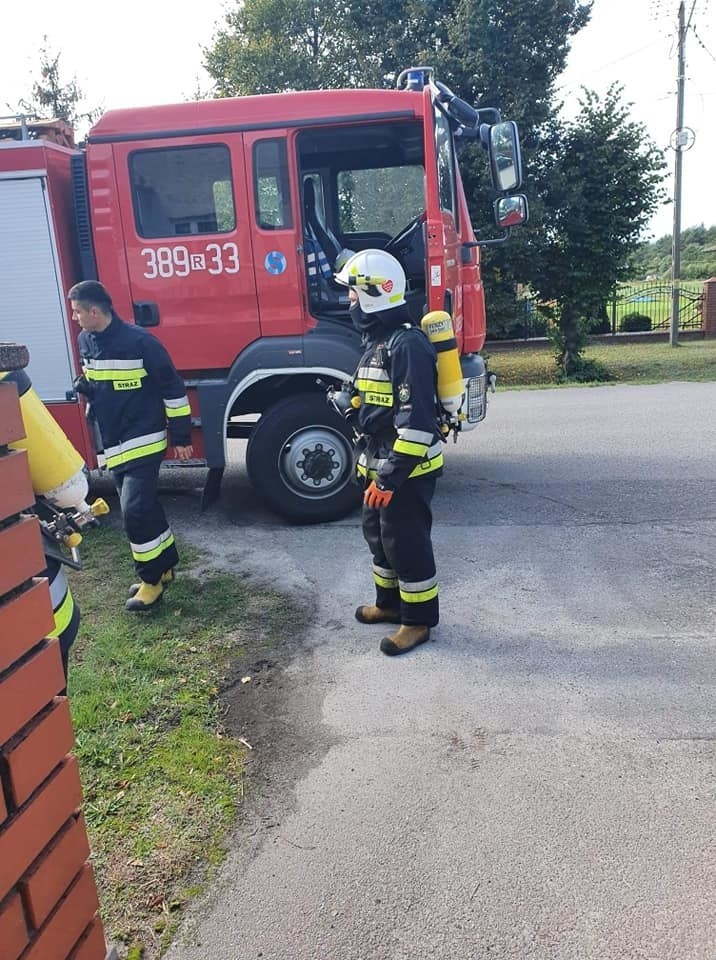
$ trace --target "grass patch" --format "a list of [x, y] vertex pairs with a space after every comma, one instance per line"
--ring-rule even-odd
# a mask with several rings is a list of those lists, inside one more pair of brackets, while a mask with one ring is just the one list
[[[716, 381], [716, 339], [683, 341], [676, 349], [665, 342], [617, 342], [613, 344], [590, 344], [584, 352], [585, 359], [597, 361], [607, 369], [614, 383], [651, 383], [673, 381]], [[507, 350], [491, 347], [488, 353], [490, 370], [497, 374], [498, 387], [511, 388], [557, 386], [558, 373], [552, 349], [526, 346]]]
[[[222, 859], [225, 838], [242, 798], [245, 748], [224, 731], [219, 693], [238, 657], [272, 646], [288, 629], [305, 625], [306, 615], [283, 596], [251, 589], [244, 580], [220, 573], [199, 579], [179, 573], [164, 603], [151, 613], [134, 615], [122, 610], [129, 584], [135, 579], [127, 543], [120, 531], [104, 525], [83, 541], [83, 571], [72, 575], [72, 590], [83, 612], [80, 633], [71, 653], [69, 691], [84, 792], [84, 808], [108, 940], [126, 945], [127, 957], [155, 957], [170, 940], [184, 903], [201, 888], [213, 866]], [[182, 545], [183, 568], [196, 561], [198, 555]]]

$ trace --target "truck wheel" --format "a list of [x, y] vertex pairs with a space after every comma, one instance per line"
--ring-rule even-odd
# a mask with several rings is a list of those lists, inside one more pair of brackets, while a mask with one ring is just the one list
[[291, 521], [310, 523], [334, 520], [344, 516], [360, 503], [360, 491], [352, 481], [352, 445], [351, 430], [345, 422], [329, 408], [323, 395], [305, 393], [284, 398], [264, 413], [253, 430], [247, 446], [246, 459], [249, 480], [271, 509]]

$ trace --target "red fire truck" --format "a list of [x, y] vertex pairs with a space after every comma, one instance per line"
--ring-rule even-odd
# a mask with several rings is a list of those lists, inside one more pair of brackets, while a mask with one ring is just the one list
[[[352, 89], [286, 93], [110, 111], [94, 126], [82, 150], [35, 138], [27, 123], [0, 128], [0, 340], [22, 342], [30, 348], [32, 384], [93, 470], [103, 463], [71, 383], [80, 370], [65, 292], [79, 279], [99, 279], [110, 289], [118, 314], [152, 330], [164, 343], [187, 384], [191, 404], [197, 462], [208, 467], [205, 501], [217, 496], [229, 438], [245, 438], [248, 477], [272, 509], [289, 519], [308, 522], [337, 518], [355, 506], [349, 427], [326, 402], [326, 391], [353, 374], [361, 345], [349, 322], [346, 290], [335, 283], [333, 273], [343, 251], [381, 247], [399, 258], [408, 279], [407, 299], [417, 321], [427, 309], [450, 312], [461, 354], [466, 390], [460, 424], [466, 430], [485, 416], [488, 375], [479, 352], [485, 339], [485, 316], [478, 247], [504, 240], [511, 226], [527, 219], [526, 200], [519, 190], [521, 175], [516, 127], [493, 109], [475, 110], [434, 79], [430, 67], [404, 71], [395, 90]], [[456, 142], [472, 138], [483, 145], [492, 171], [496, 224], [505, 228], [495, 239], [475, 240], [456, 158]]]

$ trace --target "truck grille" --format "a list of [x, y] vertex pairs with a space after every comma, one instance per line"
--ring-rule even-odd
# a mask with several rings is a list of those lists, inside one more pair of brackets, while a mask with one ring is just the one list
[[485, 418], [487, 410], [487, 374], [483, 374], [477, 377], [469, 378], [467, 382], [467, 419], [469, 423], [477, 423]]

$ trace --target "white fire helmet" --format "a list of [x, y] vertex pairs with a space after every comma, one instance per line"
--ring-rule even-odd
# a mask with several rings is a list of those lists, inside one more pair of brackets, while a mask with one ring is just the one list
[[353, 254], [345, 263], [340, 271], [335, 274], [335, 280], [342, 285], [355, 288], [362, 311], [367, 314], [390, 309], [405, 303], [406, 278], [403, 269], [395, 257], [381, 249], [366, 249]]

